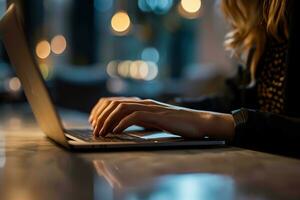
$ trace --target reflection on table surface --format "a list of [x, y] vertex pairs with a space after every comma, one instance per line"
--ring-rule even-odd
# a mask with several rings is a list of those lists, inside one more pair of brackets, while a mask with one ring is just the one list
[[[25, 200], [46, 199], [97, 199], [118, 200], [155, 199], [159, 200], [170, 199], [174, 200], [181, 199], [281, 199], [300, 199], [300, 192], [298, 188], [300, 184], [300, 160], [232, 147], [215, 149], [190, 149], [182, 150], [111, 152], [92, 152], [88, 153], [67, 151], [59, 147], [48, 140], [36, 125], [28, 107], [2, 106], [0, 120], [0, 199], [21, 199]], [[69, 126], [73, 124], [79, 126], [83, 125], [85, 121], [80, 121], [81, 117], [75, 113], [63, 112], [70, 117]], [[71, 119], [76, 119], [73, 123]]]
[[[234, 180], [229, 176], [218, 174], [210, 173], [184, 172], [176, 171], [168, 173], [145, 178], [142, 174], [137, 174], [132, 176], [128, 174], [124, 176], [125, 173], [134, 170], [122, 169], [122, 170], [117, 166], [110, 166], [106, 163], [102, 161], [95, 161], [94, 165], [98, 175], [94, 183], [94, 187], [99, 188], [103, 188], [103, 177], [107, 182], [106, 186], [108, 191], [111, 188], [120, 199], [160, 199], [173, 199], [171, 200], [188, 199], [194, 200], [201, 199], [234, 199], [235, 195]], [[95, 192], [95, 196], [101, 198], [103, 194]], [[136, 180], [132, 183], [132, 178]]]

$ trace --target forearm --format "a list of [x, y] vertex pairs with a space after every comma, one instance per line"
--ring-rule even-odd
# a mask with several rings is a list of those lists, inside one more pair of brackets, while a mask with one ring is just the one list
[[179, 106], [175, 106], [168, 104], [164, 104], [167, 106], [175, 110], [182, 111], [186, 111], [191, 113], [196, 113], [196, 120], [194, 123], [198, 124], [198, 132], [199, 137], [202, 137], [203, 135], [207, 136], [211, 138], [219, 138], [229, 140], [233, 140], [235, 130], [234, 121], [232, 114], [228, 114], [217, 112], [205, 111], [201, 111], [184, 107]]
[[207, 112], [199, 111], [199, 114], [201, 119], [200, 120], [206, 119], [206, 123], [203, 127], [203, 131], [208, 137], [213, 138], [220, 138], [228, 140], [232, 140], [234, 136], [234, 119], [232, 115], [231, 114], [227, 114], [215, 112]]

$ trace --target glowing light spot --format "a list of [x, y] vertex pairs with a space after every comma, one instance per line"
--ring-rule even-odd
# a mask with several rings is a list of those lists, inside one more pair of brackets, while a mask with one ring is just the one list
[[16, 77], [14, 77], [10, 79], [8, 83], [8, 89], [11, 91], [16, 92], [20, 90], [21, 88], [21, 84], [20, 80]]
[[132, 62], [130, 66], [130, 77], [134, 79], [145, 79], [147, 77], [148, 73], [148, 67], [147, 63], [141, 60], [137, 60], [137, 61]]
[[58, 54], [62, 54], [65, 50], [67, 45], [65, 37], [62, 35], [58, 35], [54, 37], [51, 41], [51, 49], [53, 53]]
[[146, 1], [147, 0], [138, 0], [138, 5], [139, 9], [143, 11], [143, 12], [147, 12], [151, 11], [151, 9]]
[[118, 67], [118, 62], [116, 61], [110, 61], [107, 66], [106, 70], [107, 74], [111, 77], [117, 77]]
[[194, 19], [200, 16], [201, 0], [181, 0], [180, 4], [178, 6], [178, 11], [181, 16], [186, 18], [189, 19]]
[[199, 11], [201, 7], [201, 0], [181, 0], [181, 5], [184, 10], [189, 13], [195, 13]]
[[146, 79], [149, 73], [149, 68], [146, 62], [140, 62], [139, 69], [139, 77], [142, 79]]
[[139, 77], [139, 66], [138, 61], [134, 61], [136, 62], [132, 62], [130, 66], [130, 69], [129, 74], [130, 72], [130, 77], [134, 79], [138, 79]]
[[141, 10], [146, 12], [151, 10], [152, 11], [157, 14], [164, 14], [170, 10], [173, 4], [173, 0], [140, 0], [138, 3], [138, 5]]
[[37, 44], [36, 49], [36, 54], [39, 58], [44, 59], [45, 59], [49, 56], [51, 51], [49, 42], [45, 40], [41, 41]]
[[154, 79], [157, 77], [158, 73], [158, 67], [156, 63], [152, 62], [146, 62], [141, 60], [137, 60], [137, 61], [132, 62], [130, 66], [130, 72], [129, 70], [130, 76], [131, 78], [139, 80], [145, 80], [149, 81]]
[[160, 58], [160, 57], [159, 53], [157, 49], [152, 47], [147, 47], [149, 48], [145, 48], [142, 52], [141, 56], [142, 60], [156, 62], [154, 63], [158, 63], [158, 62]]
[[119, 11], [121, 12], [118, 12], [112, 17], [111, 22], [111, 26], [113, 30], [116, 33], [121, 35], [125, 35], [128, 31], [130, 27], [131, 22], [129, 17], [127, 13], [123, 11]]
[[158, 74], [158, 67], [156, 63], [151, 62], [147, 62], [148, 66], [148, 73], [146, 78], [145, 76], [145, 80], [150, 81], [156, 78]]
[[129, 75], [130, 66], [132, 62], [130, 61], [124, 61], [120, 63], [119, 62], [118, 68], [117, 70], [119, 75], [123, 77], [128, 77]]

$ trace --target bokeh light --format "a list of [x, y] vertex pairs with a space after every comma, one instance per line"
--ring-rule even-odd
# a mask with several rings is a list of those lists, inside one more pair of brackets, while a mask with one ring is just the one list
[[58, 35], [54, 37], [51, 41], [51, 49], [53, 53], [58, 54], [62, 54], [65, 50], [67, 46], [66, 40], [64, 36], [62, 35]]
[[181, 0], [180, 4], [178, 6], [178, 11], [180, 15], [184, 17], [189, 19], [193, 19], [199, 17], [200, 13], [201, 5], [202, 5], [201, 0]]
[[146, 0], [138, 0], [138, 6], [141, 11], [146, 12], [150, 12], [151, 10], [151, 9], [147, 3]]
[[158, 65], [154, 62], [150, 61], [138, 60], [133, 61], [129, 60], [120, 61], [120, 62], [113, 60], [108, 63], [106, 70], [108, 75], [112, 78], [118, 78], [120, 77], [125, 78], [129, 78], [133, 79], [138, 80], [150, 81], [154, 79], [158, 76]]
[[147, 63], [141, 60], [137, 60], [137, 61], [132, 62], [130, 66], [130, 77], [133, 79], [141, 80], [145, 80], [146, 76], [147, 78], [148, 72], [148, 67]]
[[148, 78], [147, 77], [149, 74], [149, 65], [148, 67], [147, 63], [143, 62], [141, 62], [139, 66], [139, 78], [144, 80]]
[[21, 88], [21, 84], [20, 80], [16, 77], [11, 78], [8, 82], [8, 90], [14, 92], [16, 92], [20, 90]]
[[139, 61], [134, 61], [136, 62], [132, 62], [130, 66], [130, 77], [133, 79], [139, 79]]
[[156, 62], [154, 63], [158, 63], [158, 62], [160, 58], [160, 57], [159, 53], [157, 49], [152, 47], [147, 47], [149, 48], [145, 48], [142, 52], [141, 57], [142, 60]]
[[109, 76], [113, 78], [116, 77], [117, 77], [118, 69], [118, 62], [114, 60], [112, 61], [110, 61], [107, 65], [106, 71]]
[[125, 35], [129, 30], [131, 23], [130, 19], [127, 13], [123, 11], [118, 11], [120, 12], [115, 13], [111, 20], [111, 26], [113, 31], [118, 35]]
[[122, 76], [123, 77], [128, 77], [130, 72], [129, 73], [130, 69], [131, 61], [127, 60], [122, 62], [121, 61], [118, 65], [118, 69], [117, 67], [118, 73], [118, 74]]
[[181, 0], [181, 5], [184, 10], [189, 13], [195, 13], [199, 11], [201, 7], [201, 0]]
[[36, 49], [36, 55], [41, 59], [45, 59], [50, 55], [51, 51], [50, 45], [48, 41], [44, 40], [42, 41], [41, 41], [37, 44]]
[[151, 11], [157, 14], [164, 14], [168, 12], [171, 8], [173, 4], [173, 0], [138, 0], [138, 6], [141, 11], [145, 12], [149, 12]]
[[158, 76], [158, 67], [156, 63], [152, 62], [147, 62], [148, 68], [148, 73], [146, 77], [145, 76], [145, 80], [150, 81], [154, 79]]

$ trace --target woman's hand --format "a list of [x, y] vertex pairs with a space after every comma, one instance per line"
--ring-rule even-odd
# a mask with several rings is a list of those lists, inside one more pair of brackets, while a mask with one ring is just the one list
[[90, 117], [90, 122], [94, 128], [94, 136], [104, 136], [110, 133], [120, 133], [130, 126], [135, 125], [141, 126], [147, 128], [153, 128], [180, 135], [184, 137], [193, 138], [200, 138], [207, 136], [218, 138], [232, 138], [234, 131], [234, 123], [233, 118], [230, 114], [226, 114], [193, 110], [181, 107], [174, 106], [151, 100], [142, 100], [138, 98], [113, 97], [111, 98], [101, 98], [92, 110]]

